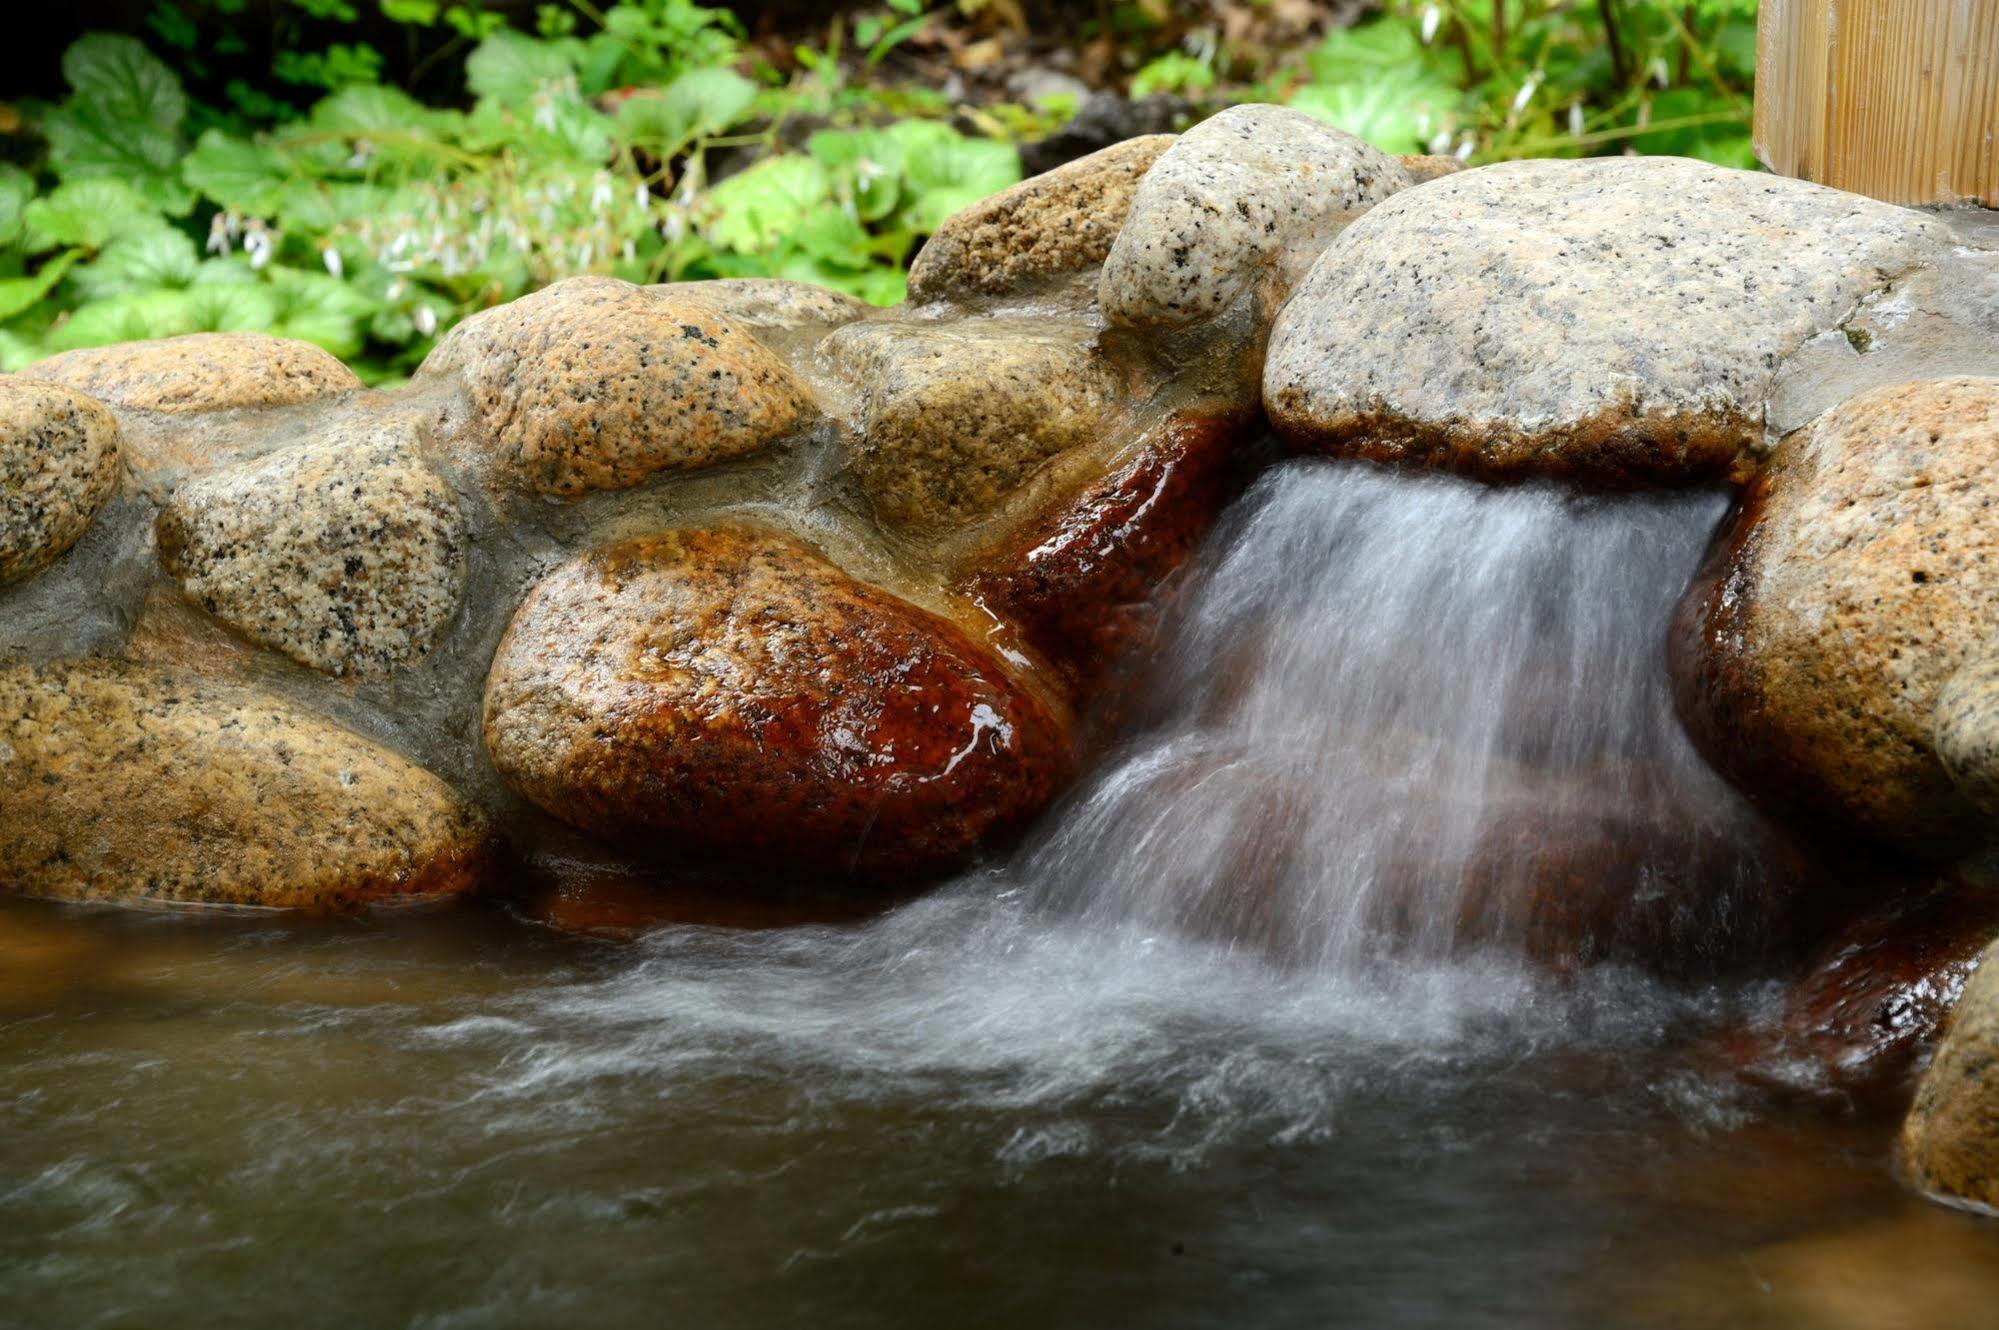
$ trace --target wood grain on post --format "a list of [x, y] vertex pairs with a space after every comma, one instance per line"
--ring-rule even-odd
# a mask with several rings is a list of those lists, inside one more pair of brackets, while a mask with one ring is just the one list
[[1975, 200], [1999, 208], [1999, 0], [1761, 0], [1754, 142], [1760, 158], [1774, 171], [1896, 202], [1915, 205]]

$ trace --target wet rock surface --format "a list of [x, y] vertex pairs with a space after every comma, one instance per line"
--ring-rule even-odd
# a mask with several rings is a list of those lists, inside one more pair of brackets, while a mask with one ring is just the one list
[[162, 512], [156, 529], [161, 561], [187, 597], [247, 637], [310, 668], [334, 674], [375, 674], [414, 660], [431, 646], [458, 610], [466, 579], [468, 527], [451, 486], [419, 457], [414, 436], [392, 430], [358, 438], [333, 438], [211, 473], [182, 488]]
[[[1999, 536], [1989, 519], [1999, 447], [1999, 379], [1959, 378], [1897, 385], [1859, 395], [1784, 442], [1752, 486], [1721, 561], [1685, 602], [1675, 652], [1682, 712], [1707, 751], [1744, 788], [1773, 807], [1884, 838], [1928, 859], [1944, 859], [1978, 846], [1988, 837], [1986, 817], [1955, 783], [1932, 743], [1940, 692], [1964, 667], [1985, 657], [1999, 629]], [[1978, 742], [1967, 736], [1982, 715], [1975, 696], [1954, 715], [1960, 759], [1971, 763]]]
[[1069, 330], [996, 324], [968, 327], [872, 323], [844, 328], [827, 340], [827, 350], [858, 387], [857, 428], [850, 463], [876, 515], [885, 525], [901, 531], [938, 532], [991, 512], [1051, 460], [1101, 437], [1120, 397], [1114, 372], [1091, 342]]
[[566, 822], [633, 848], [661, 847], [772, 862], [829, 877], [934, 871], [960, 859], [990, 832], [1020, 824], [1060, 788], [1068, 764], [1066, 735], [1047, 707], [954, 624], [850, 578], [806, 545], [776, 533], [722, 529], [668, 533], [598, 551], [557, 570], [528, 596], [499, 649], [486, 693], [484, 732], [494, 763], [516, 790]]
[[309, 343], [249, 332], [191, 334], [167, 339], [69, 351], [38, 362], [21, 371], [21, 377], [63, 385], [116, 406], [160, 412], [194, 412], [234, 408], [287, 406], [360, 390], [360, 380], [337, 358]]
[[1037, 280], [1103, 263], [1125, 222], [1141, 179], [1175, 140], [1172, 135], [1160, 134], [1129, 139], [1027, 180], [954, 215], [925, 244], [910, 270], [908, 283], [911, 300], [925, 301], [965, 294], [999, 295], [1031, 286]]
[[668, 288], [642, 288], [610, 278], [571, 278], [466, 320], [444, 339], [423, 365], [424, 375], [456, 377], [505, 478], [528, 490], [560, 495], [627, 488], [664, 470], [700, 467], [758, 452], [791, 429], [809, 406], [802, 388], [781, 360], [718, 312], [713, 293], [685, 299]]
[[31, 576], [73, 546], [116, 488], [120, 469], [118, 422], [97, 402], [62, 388], [15, 379], [0, 379], [0, 586]]
[[1901, 1158], [1905, 1171], [1917, 1188], [1943, 1199], [1999, 1211], [1999, 964], [1993, 963], [1999, 942], [1980, 955], [1975, 970], [1955, 1004], [1945, 1035], [1919, 1087], [1901, 1135]]
[[172, 672], [100, 660], [0, 670], [0, 881], [28, 895], [65, 899], [326, 909], [447, 897], [470, 891], [485, 875], [485, 819], [441, 781], [387, 748], [269, 693]]
[[699, 300], [711, 304], [719, 314], [741, 328], [763, 331], [787, 331], [818, 326], [831, 327], [851, 322], [865, 315], [870, 307], [855, 297], [805, 283], [773, 278], [727, 278], [659, 285], [648, 289], [672, 300]]
[[1274, 325], [1263, 385], [1271, 420], [1283, 434], [1306, 448], [1511, 477], [1565, 473], [1619, 483], [1727, 475], [1762, 450], [1765, 411], [1779, 366], [1810, 339], [1839, 325], [1863, 296], [1945, 252], [1949, 228], [1926, 215], [1808, 184], [1668, 157], [1508, 162], [1445, 176], [1406, 192], [1354, 223], [1321, 255]]

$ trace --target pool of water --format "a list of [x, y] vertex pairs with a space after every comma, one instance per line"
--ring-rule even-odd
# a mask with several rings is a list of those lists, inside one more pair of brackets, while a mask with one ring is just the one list
[[579, 941], [478, 914], [317, 925], [9, 907], [0, 920], [0, 1322], [10, 1326], [902, 1326], [1863, 1327], [1980, 1325], [1999, 1301], [1999, 1229], [1903, 1195], [1889, 1172], [1890, 1122], [1846, 1120], [1760, 1097], [1702, 1054], [1702, 1032], [1754, 1017], [1767, 996], [1759, 987], [1669, 986], [1607, 969], [1561, 984], [1489, 956], [1368, 975], [1301, 973], [1231, 949], [1044, 917], [997, 877], [973, 880], [869, 923], [750, 932], [679, 926], [629, 946]]
[[1615, 884], [1585, 916], [1595, 940], [1687, 949], [1693, 975], [1723, 975], [1759, 942], [1764, 828], [1695, 759], [1672, 718], [1662, 671], [1664, 622], [1724, 507], [1713, 495], [1609, 499], [1293, 464], [1259, 483], [1181, 589], [1127, 740], [1016, 855], [919, 899], [845, 923], [738, 929], [677, 923], [623, 944], [560, 934], [492, 906], [331, 922], [237, 913], [136, 913], [0, 901], [0, 1327], [983, 1327], [1810, 1328], [1992, 1325], [1999, 1302], [1999, 1227], [1906, 1195], [1891, 1172], [1893, 1123], [1754, 1088], [1717, 1049], [1774, 1012], [1782, 978], [1661, 978], [1532, 945], [1551, 837], [1594, 836], [1593, 858], [1555, 857], [1571, 894]]

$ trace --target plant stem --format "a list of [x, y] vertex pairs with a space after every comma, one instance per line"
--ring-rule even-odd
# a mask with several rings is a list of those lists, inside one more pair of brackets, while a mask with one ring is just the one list
[[1628, 87], [1630, 80], [1625, 54], [1616, 18], [1613, 0], [1598, 0], [1598, 6], [1604, 27], [1615, 79], [1621, 87]]

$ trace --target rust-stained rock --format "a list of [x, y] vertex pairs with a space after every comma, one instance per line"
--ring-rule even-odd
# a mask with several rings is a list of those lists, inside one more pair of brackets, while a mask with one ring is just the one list
[[1464, 170], [1466, 164], [1456, 156], [1428, 154], [1401, 155], [1398, 160], [1413, 182], [1419, 184]]
[[208, 474], [183, 487], [159, 515], [156, 538], [163, 566], [177, 578], [185, 595], [253, 641], [281, 652], [302, 665], [335, 674], [376, 675], [425, 655], [458, 610], [466, 582], [468, 528], [451, 486], [419, 457], [413, 436], [386, 429], [358, 437], [337, 435]]
[[1081, 335], [997, 322], [972, 326], [888, 323], [853, 324], [827, 338], [827, 353], [853, 377], [859, 391], [859, 417], [850, 462], [879, 520], [902, 533], [935, 534], [990, 514], [1048, 461], [1099, 438], [1118, 404], [1117, 382], [1095, 347]]
[[642, 288], [611, 278], [578, 276], [465, 320], [439, 344], [422, 366], [425, 377], [455, 375], [463, 382], [477, 427], [485, 433], [506, 480], [525, 489], [559, 495], [628, 488], [664, 470], [700, 467], [758, 452], [791, 430], [808, 408], [805, 392], [782, 361], [719, 312], [710, 297], [679, 297], [672, 288]]
[[1247, 428], [1243, 421], [1219, 414], [1180, 414], [1158, 424], [1117, 469], [1086, 486], [1078, 495], [1011, 536], [1002, 548], [982, 556], [966, 585], [967, 594], [1019, 626], [1027, 640], [1059, 669], [1072, 690], [1081, 691], [1133, 646], [1147, 638], [1157, 624], [1151, 596], [1209, 529], [1232, 490], [1230, 461]]
[[119, 429], [110, 412], [94, 400], [56, 386], [10, 377], [0, 379], [0, 586], [23, 579], [59, 557], [79, 539], [116, 488], [120, 470]]
[[1989, 518], [1999, 484], [1999, 379], [1959, 378], [1894, 385], [1855, 397], [1784, 441], [1749, 491], [1723, 556], [1683, 602], [1673, 659], [1682, 712], [1708, 754], [1754, 797], [1793, 815], [1822, 818], [1831, 830], [1868, 832], [1931, 859], [1945, 859], [1987, 841], [1989, 821], [1953, 781], [1931, 741], [1940, 689], [1967, 664], [1985, 657], [1999, 636], [1999, 528]]
[[765, 532], [719, 529], [672, 532], [603, 549], [564, 565], [533, 589], [516, 615], [496, 655], [486, 692], [485, 735], [496, 769], [515, 790], [567, 822], [643, 854], [738, 857], [826, 877], [923, 875], [947, 868], [1040, 808], [1064, 782], [1069, 760], [1065, 731], [1046, 706], [955, 625], [851, 578], [794, 538]]
[[154, 341], [132, 342], [63, 352], [19, 370], [20, 377], [59, 384], [120, 407], [165, 412], [195, 412], [227, 408], [284, 406], [361, 389], [360, 380], [341, 361], [314, 344], [252, 332], [193, 333]]
[[285, 701], [247, 688], [138, 666], [94, 660], [0, 671], [0, 887], [34, 896], [87, 901], [270, 906], [327, 909], [453, 896], [477, 886], [487, 861], [487, 837], [481, 815], [438, 778], [371, 740]]
[[1806, 1090], [1830, 1089], [1853, 1097], [1869, 1107], [1904, 1105], [1985, 946], [1999, 936], [1999, 893], [1986, 886], [1953, 882], [1903, 898], [1854, 920], [1820, 947], [1787, 997], [1775, 1031], [1756, 1053], [1753, 1076]]
[[1999, 942], [1992, 944], [1981, 955], [1952, 1012], [1946, 1031], [1922, 1080], [1901, 1132], [1901, 1158], [1905, 1171], [1919, 1189], [1944, 1199], [1999, 1211], [1999, 962]]
[[1125, 140], [1022, 182], [951, 215], [927, 241], [909, 270], [908, 287], [911, 300], [928, 301], [967, 295], [999, 295], [1026, 290], [1038, 281], [1103, 263], [1125, 219], [1142, 177], [1175, 140], [1172, 134], [1156, 134]]

